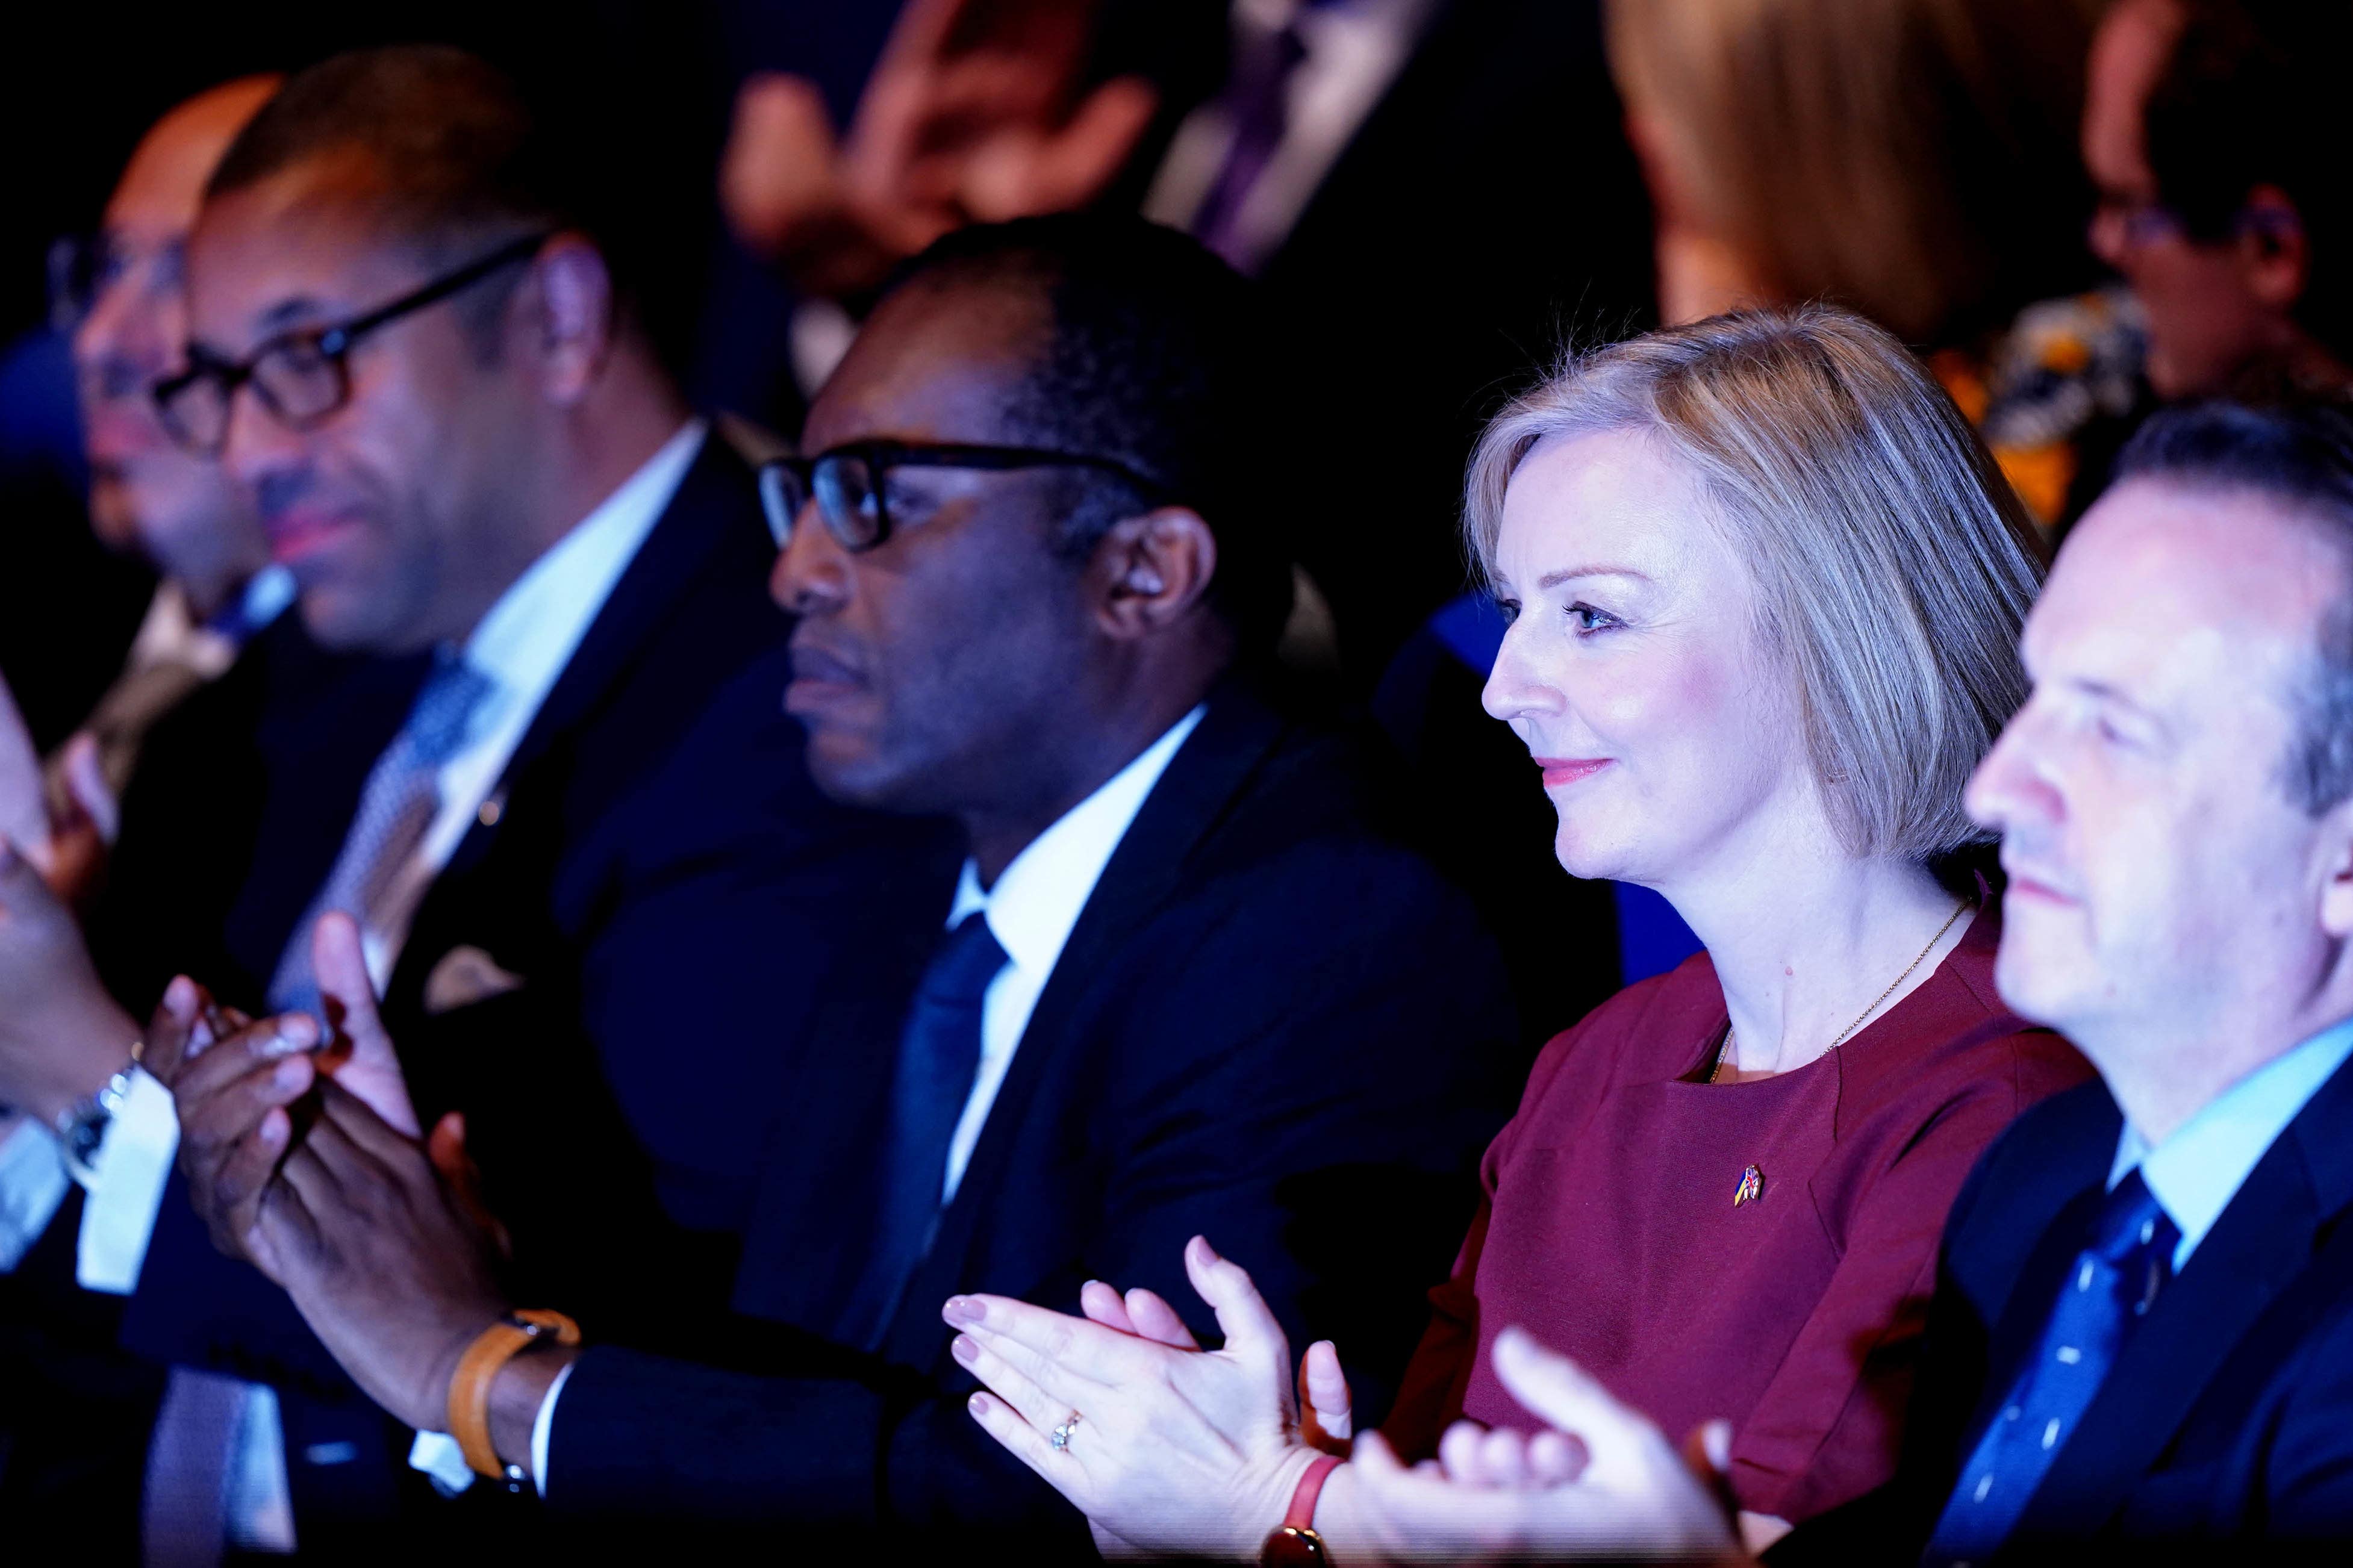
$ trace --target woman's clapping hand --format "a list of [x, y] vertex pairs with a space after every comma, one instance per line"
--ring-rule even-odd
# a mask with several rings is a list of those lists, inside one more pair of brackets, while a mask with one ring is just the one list
[[[944, 1315], [960, 1332], [954, 1353], [991, 1392], [973, 1395], [971, 1412], [988, 1433], [1063, 1494], [1103, 1532], [1135, 1549], [1254, 1559], [1315, 1453], [1301, 1434], [1287, 1337], [1244, 1271], [1196, 1237], [1184, 1255], [1189, 1279], [1216, 1316], [1226, 1341], [1217, 1352], [1201, 1352], [1173, 1310], [1152, 1293], [1091, 1285], [1082, 1296], [1086, 1316], [1075, 1318], [993, 1295], [953, 1298]], [[1346, 1424], [1345, 1384], [1318, 1425]], [[1318, 1389], [1328, 1401], [1339, 1376], [1335, 1356]], [[1075, 1414], [1065, 1448], [1054, 1448], [1050, 1435]]]

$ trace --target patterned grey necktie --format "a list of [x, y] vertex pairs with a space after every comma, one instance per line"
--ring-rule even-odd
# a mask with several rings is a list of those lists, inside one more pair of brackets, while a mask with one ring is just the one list
[[438, 771], [465, 743], [474, 713], [495, 683], [459, 657], [439, 661], [422, 686], [404, 728], [371, 770], [342, 851], [321, 889], [293, 930], [269, 987], [269, 1002], [274, 1012], [316, 1011], [321, 1001], [311, 965], [311, 933], [319, 916], [334, 910], [348, 913], [365, 930], [385, 929], [389, 898], [401, 887], [401, 872], [415, 855], [440, 806]]

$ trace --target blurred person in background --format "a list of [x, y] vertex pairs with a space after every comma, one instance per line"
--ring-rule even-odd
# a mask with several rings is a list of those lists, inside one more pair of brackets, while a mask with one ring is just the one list
[[[1482, 1171], [1485, 1195], [1383, 1435], [1411, 1461], [1432, 1457], [1458, 1417], [1521, 1431], [1536, 1424], [1496, 1378], [1496, 1335], [1520, 1323], [1580, 1358], [1620, 1397], [1678, 1432], [1715, 1415], [1736, 1420], [1729, 1482], [1758, 1540], [1874, 1489], [1895, 1468], [1943, 1216], [1978, 1156], [2021, 1109], [2084, 1075], [2065, 1042], [2010, 1015], [1992, 991], [2000, 920], [1966, 854], [1987, 837], [1962, 814], [1961, 787], [2025, 689], [2014, 638], [2039, 577], [2022, 512], [1953, 404], [1894, 338], [1853, 316], [1818, 307], [1671, 328], [1574, 362], [1498, 416], [1471, 468], [1465, 531], [1511, 621], [1486, 705], [1523, 742], [1559, 814], [1554, 852], [1576, 874], [1630, 879], [1662, 891], [1707, 940], [1706, 953], [1623, 993], [1549, 1045]], [[1089, 1287], [1082, 1322], [996, 1296], [945, 1303], [963, 1358], [992, 1392], [974, 1415], [1110, 1535], [1142, 1549], [1253, 1560], [1281, 1525], [1323, 1531], [1340, 1563], [1414, 1555], [1432, 1543], [1385, 1536], [1350, 1468], [1317, 1458], [1317, 1433], [1342, 1437], [1357, 1423], [1333, 1344], [1307, 1351], [1307, 1412], [1293, 1402], [1290, 1342], [1241, 1270], [1261, 1260], [1195, 1237], [1185, 1262], [1226, 1336], [1221, 1352], [1199, 1352], [1157, 1293]]]
[[253, 510], [216, 463], [181, 449], [162, 426], [152, 388], [183, 364], [186, 337], [184, 255], [206, 180], [233, 137], [277, 89], [280, 79], [264, 75], [224, 84], [175, 107], [143, 138], [108, 205], [100, 230], [78, 264], [72, 348], [90, 482], [90, 524], [109, 549], [147, 559], [162, 577], [122, 675], [50, 763], [50, 804], [55, 832], [90, 831], [110, 845], [119, 828], [120, 801], [148, 728], [196, 687], [225, 673], [247, 643], [291, 600], [291, 580], [270, 566], [268, 544]]
[[[1337, 655], [1365, 689], [1419, 619], [1461, 585], [1449, 523], [1461, 467], [1493, 390], [1569, 318], [1623, 331], [1650, 302], [1643, 199], [1600, 56], [1597, 7], [1586, 0], [1208, 0], [1152, 7], [1022, 0], [909, 0], [846, 129], [835, 129], [816, 85], [792, 77], [757, 76], [744, 85], [723, 174], [722, 198], [740, 236], [789, 269], [808, 300], [804, 383], [821, 377], [889, 265], [958, 224], [1114, 202], [1191, 232], [1264, 287], [1290, 351], [1353, 395], [1301, 399], [1302, 443], [1339, 456], [1324, 501], [1301, 521], [1303, 561], [1338, 626]], [[1099, 42], [1116, 33], [1138, 68], [1103, 79]], [[1550, 191], [1561, 148], [1574, 149], [1576, 197], [1558, 201]], [[1472, 223], [1488, 237], [1475, 247], [1461, 241]]]
[[[87, 903], [120, 825], [120, 797], [150, 726], [202, 684], [221, 678], [290, 598], [291, 584], [271, 568], [257, 518], [216, 464], [184, 452], [163, 429], [152, 395], [154, 383], [182, 365], [186, 334], [183, 256], [206, 181], [232, 139], [279, 85], [276, 78], [254, 76], [210, 89], [172, 110], [145, 134], [122, 174], [78, 273], [71, 345], [90, 475], [90, 525], [111, 550], [147, 559], [163, 576], [122, 675], [73, 738], [41, 767], [29, 730], [0, 681], [0, 833], [32, 858], [60, 893]], [[0, 1111], [0, 1327], [12, 1392], [0, 1424], [0, 1497], [16, 1509], [43, 1513], [106, 1500], [93, 1516], [135, 1519], [135, 1497], [105, 1492], [110, 1478], [135, 1469], [158, 1385], [142, 1364], [113, 1352], [119, 1300], [76, 1287], [68, 1241], [79, 1222], [80, 1200], [51, 1130], [19, 1113]], [[277, 638], [277, 658], [304, 658]]]
[[2082, 147], [2100, 198], [2092, 240], [2100, 256], [2126, 278], [2148, 321], [2150, 384], [2166, 400], [2353, 387], [2353, 198], [2342, 156], [2343, 69], [2353, 56], [2353, 8], [2340, 0], [2120, 0], [2103, 23], [2092, 58]]
[[2122, 297], [2094, 292], [2041, 305], [2089, 285], [2094, 271], [2082, 237], [2089, 197], [2074, 152], [2087, 51], [2100, 0], [1622, 0], [1609, 6], [1609, 55], [1656, 212], [1661, 313], [1669, 321], [1701, 318], [1732, 307], [1825, 299], [1862, 312], [1926, 354], [2046, 531], [2065, 516], [2077, 466], [2073, 441], [2096, 416], [2123, 415], [2137, 389], [2138, 329]]

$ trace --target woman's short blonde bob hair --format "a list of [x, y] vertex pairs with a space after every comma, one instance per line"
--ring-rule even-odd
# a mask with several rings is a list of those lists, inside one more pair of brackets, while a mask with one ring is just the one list
[[2023, 509], [1949, 397], [1896, 339], [1862, 318], [1824, 306], [1725, 315], [1576, 355], [1487, 426], [1469, 467], [1464, 531], [1479, 569], [1491, 581], [1505, 494], [1514, 471], [1540, 442], [1609, 431], [1639, 431], [1694, 477], [1712, 519], [1753, 574], [1761, 645], [1789, 669], [1805, 745], [1834, 828], [1851, 854], [1929, 858], [1990, 837], [1965, 817], [1960, 800], [1968, 778], [2026, 691], [2017, 638], [2042, 574]]

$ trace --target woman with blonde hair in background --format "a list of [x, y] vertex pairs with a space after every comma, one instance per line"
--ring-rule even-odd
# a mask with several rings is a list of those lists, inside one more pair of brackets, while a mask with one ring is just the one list
[[[1472, 460], [1465, 525], [1510, 626], [1484, 702], [1525, 741], [1557, 811], [1556, 857], [1570, 872], [1654, 887], [1704, 940], [1706, 952], [1618, 996], [1549, 1045], [1482, 1168], [1484, 1199], [1371, 1463], [1502, 1447], [1481, 1471], [1540, 1475], [1568, 1461], [1496, 1380], [1496, 1335], [1524, 1325], [1669, 1431], [1730, 1415], [1729, 1479], [1758, 1539], [1869, 1489], [1891, 1473], [1942, 1218], [1977, 1154], [2021, 1108], [2084, 1071], [2064, 1044], [2006, 1014], [1991, 984], [1999, 916], [1967, 859], [1984, 837], [1961, 813], [1963, 783], [2024, 690], [2015, 638], [2039, 575], [2016, 502], [1952, 404], [1894, 339], [1855, 316], [1813, 308], [1713, 319], [1575, 360], [1495, 419]], [[950, 1300], [957, 1355], [991, 1391], [972, 1402], [979, 1423], [1086, 1512], [1103, 1536], [1140, 1548], [1254, 1558], [1281, 1524], [1320, 1531], [1339, 1561], [1472, 1551], [1390, 1518], [1329, 1454], [1355, 1422], [1334, 1347], [1310, 1347], [1294, 1405], [1289, 1348], [1241, 1270], [1196, 1237], [1186, 1261], [1226, 1341], [1202, 1353], [1167, 1301], [1091, 1283], [1079, 1319], [991, 1296]]]
[[2101, 288], [2085, 237], [2094, 197], [2076, 150], [2090, 44], [2103, 0], [1620, 0], [1607, 7], [1609, 56], [1652, 200], [1662, 318], [1672, 324], [1740, 308], [1827, 300], [1863, 313], [1921, 351], [1987, 441], [2037, 521], [2048, 529], [2064, 519], [2078, 468], [2077, 442], [2096, 420], [2125, 416], [2138, 395], [2145, 343], [2140, 314], [2122, 285]]

